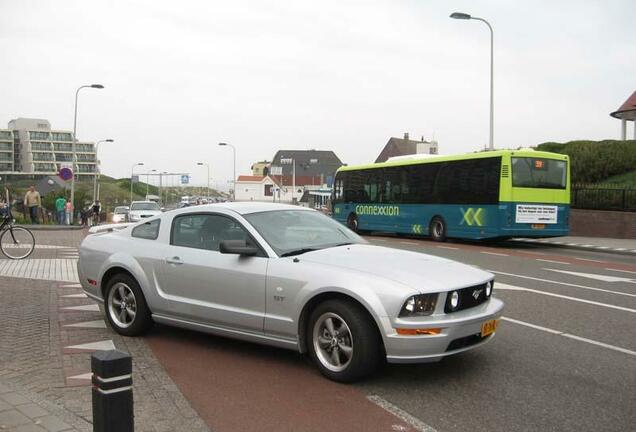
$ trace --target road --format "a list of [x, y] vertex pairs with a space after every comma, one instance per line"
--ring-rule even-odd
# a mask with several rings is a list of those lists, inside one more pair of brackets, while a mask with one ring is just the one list
[[[158, 326], [146, 340], [173, 379], [198, 412], [214, 430], [334, 430], [385, 431], [399, 430], [476, 431], [633, 431], [636, 419], [636, 258], [629, 256], [547, 247], [539, 245], [507, 243], [501, 244], [434, 243], [426, 240], [373, 235], [366, 240], [381, 246], [411, 250], [453, 259], [489, 270], [496, 275], [495, 295], [505, 300], [506, 308], [494, 341], [480, 348], [433, 364], [384, 366], [373, 378], [354, 385], [342, 385], [330, 382], [319, 376], [304, 357], [294, 353]], [[389, 413], [385, 408], [397, 413], [401, 419]]]

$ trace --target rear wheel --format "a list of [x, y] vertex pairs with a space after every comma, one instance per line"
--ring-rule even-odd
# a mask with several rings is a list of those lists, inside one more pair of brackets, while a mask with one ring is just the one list
[[446, 225], [444, 220], [440, 217], [436, 216], [431, 221], [429, 227], [429, 231], [431, 238], [435, 241], [442, 242], [446, 241], [447, 236]]
[[347, 220], [347, 227], [353, 231], [357, 233], [359, 232], [359, 223], [357, 215], [355, 213], [351, 213], [353, 214], [350, 214]]
[[379, 336], [374, 324], [366, 313], [357, 305], [349, 301], [337, 300], [329, 300], [318, 305], [311, 314], [307, 331], [310, 341], [309, 351], [313, 360], [322, 374], [332, 380], [342, 382], [352, 382], [370, 375], [377, 367], [380, 361], [380, 343]]
[[105, 310], [107, 318], [111, 326], [117, 333], [128, 336], [134, 336], [143, 334], [151, 327], [152, 323], [150, 312], [142, 292], [138, 284], [131, 276], [122, 273], [116, 275], [108, 281], [105, 298]]
[[27, 228], [11, 226], [8, 229], [4, 230], [0, 238], [0, 248], [5, 256], [11, 259], [25, 259], [33, 253], [35, 246], [35, 239], [32, 233]]

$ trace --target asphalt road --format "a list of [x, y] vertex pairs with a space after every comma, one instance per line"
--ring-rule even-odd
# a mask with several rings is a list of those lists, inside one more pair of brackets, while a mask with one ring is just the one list
[[[435, 243], [425, 240], [375, 235], [366, 237], [371, 243], [437, 255], [457, 260], [492, 271], [496, 276], [495, 294], [506, 302], [504, 317], [492, 342], [478, 349], [433, 364], [384, 366], [373, 378], [354, 385], [341, 385], [324, 380], [303, 358], [295, 353], [159, 326], [147, 338], [148, 343], [185, 395], [213, 429], [218, 431], [243, 430], [275, 431], [288, 430], [404, 431], [413, 430], [464, 431], [636, 431], [636, 257], [513, 243], [497, 244]], [[401, 419], [385, 410], [386, 406], [406, 419]]]

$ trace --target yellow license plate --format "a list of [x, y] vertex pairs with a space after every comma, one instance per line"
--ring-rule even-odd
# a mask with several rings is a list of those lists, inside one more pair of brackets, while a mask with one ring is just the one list
[[545, 224], [532, 224], [531, 227], [533, 229], [543, 229], [545, 228]]
[[490, 320], [485, 322], [484, 322], [481, 327], [481, 337], [485, 337], [495, 332], [497, 327], [498, 321], [499, 320]]

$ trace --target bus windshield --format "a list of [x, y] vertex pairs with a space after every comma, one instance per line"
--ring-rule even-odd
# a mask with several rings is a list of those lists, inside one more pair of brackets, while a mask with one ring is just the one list
[[549, 159], [526, 157], [512, 157], [512, 187], [535, 188], [566, 189], [567, 171], [566, 161]]

